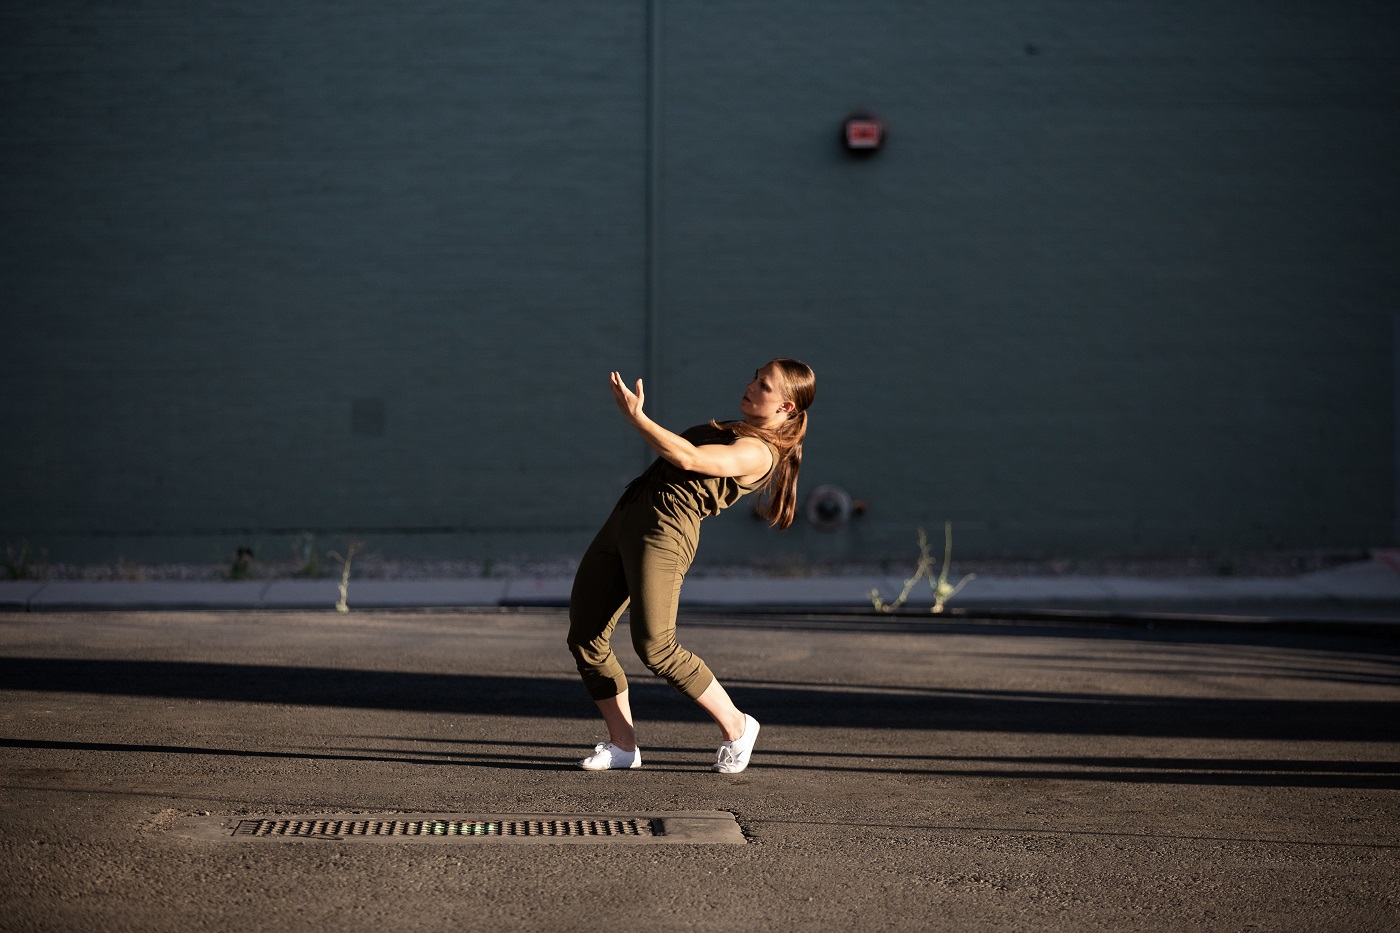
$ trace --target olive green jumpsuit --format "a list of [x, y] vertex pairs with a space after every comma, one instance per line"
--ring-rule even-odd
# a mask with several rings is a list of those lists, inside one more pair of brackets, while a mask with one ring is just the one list
[[[630, 626], [633, 645], [646, 667], [691, 699], [697, 699], [715, 678], [705, 662], [676, 641], [676, 621], [680, 588], [695, 555], [702, 518], [715, 514], [767, 483], [768, 476], [750, 485], [741, 485], [735, 478], [710, 476], [683, 470], [658, 457], [647, 470], [628, 486], [582, 558], [572, 587], [568, 643], [588, 692], [596, 701], [616, 696], [627, 689], [627, 679], [611, 648], [610, 637], [623, 611], [630, 605]], [[737, 437], [729, 431], [706, 424], [687, 429], [680, 435], [695, 445], [732, 444]], [[775, 467], [780, 454], [769, 445]]]

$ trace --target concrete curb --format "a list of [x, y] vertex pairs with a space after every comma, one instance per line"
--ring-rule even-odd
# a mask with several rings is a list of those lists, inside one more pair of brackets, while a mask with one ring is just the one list
[[[268, 583], [255, 581], [146, 583], [121, 581], [57, 581], [43, 585], [30, 595], [24, 608], [31, 611], [190, 610], [220, 609], [224, 610], [257, 608]], [[7, 591], [11, 584], [0, 584], [0, 605], [8, 606], [14, 601]]]
[[[1136, 618], [1189, 617], [1193, 619], [1354, 620], [1363, 615], [1376, 624], [1400, 624], [1400, 572], [1375, 560], [1293, 578], [1205, 578], [1149, 579], [1102, 577], [975, 578], [950, 602], [947, 617], [972, 613], [983, 616], [1074, 612]], [[203, 610], [332, 610], [339, 599], [338, 581], [322, 580], [128, 582], [124, 581], [0, 581], [0, 612]], [[871, 611], [870, 592], [877, 589], [887, 601], [896, 598], [904, 582], [897, 578], [844, 576], [803, 578], [697, 577], [687, 582], [680, 601], [683, 608], [741, 611]], [[573, 580], [559, 577], [498, 579], [379, 580], [351, 581], [348, 602], [352, 609], [396, 610], [566, 607]], [[900, 614], [926, 615], [933, 602], [929, 586], [917, 584]]]

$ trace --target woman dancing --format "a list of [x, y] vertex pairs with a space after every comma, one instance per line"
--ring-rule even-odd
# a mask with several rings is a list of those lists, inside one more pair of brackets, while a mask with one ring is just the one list
[[651, 421], [643, 411], [644, 393], [641, 379], [631, 392], [617, 372], [610, 373], [611, 390], [622, 413], [659, 456], [625, 491], [581, 560], [572, 589], [568, 643], [586, 688], [605, 720], [609, 738], [579, 763], [587, 770], [629, 769], [641, 767], [626, 678], [609, 641], [623, 610], [630, 604], [630, 628], [634, 648], [649, 670], [698, 703], [715, 721], [723, 734], [713, 770], [734, 774], [746, 769], [760, 728], [757, 720], [738, 709], [702, 659], [683, 648], [675, 639], [678, 599], [682, 581], [695, 556], [701, 520], [735, 503], [745, 494], [763, 489], [768, 495], [760, 513], [781, 530], [792, 524], [808, 407], [814, 399], [815, 377], [808, 365], [780, 357], [757, 370], [740, 403], [743, 420], [695, 426], [678, 435]]

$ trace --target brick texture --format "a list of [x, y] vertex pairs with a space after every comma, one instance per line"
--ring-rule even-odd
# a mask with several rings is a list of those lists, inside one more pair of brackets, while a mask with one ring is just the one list
[[[1392, 4], [799, 3], [664, 5], [660, 12], [656, 150], [648, 142], [648, 5], [533, 3], [160, 3], [53, 2], [0, 13], [0, 431], [0, 540], [48, 545], [54, 559], [185, 551], [231, 554], [234, 541], [255, 540], [274, 556], [298, 530], [365, 538], [381, 550], [505, 557], [575, 554], [645, 455], [611, 408], [606, 371], [643, 372], [648, 314], [659, 323], [653, 409], [673, 427], [733, 414], [749, 371], [775, 354], [807, 358], [820, 374], [803, 484], [836, 483], [870, 502], [870, 513], [844, 533], [770, 533], [738, 514], [707, 527], [707, 559], [788, 552], [815, 559], [905, 556], [918, 527], [954, 521], [960, 554], [1164, 553], [1375, 545], [1395, 540], [1393, 316], [1400, 307], [1399, 9]], [[858, 108], [877, 112], [890, 128], [884, 151], [854, 160], [838, 144], [841, 118]], [[647, 189], [655, 180], [659, 223], [649, 241]]]

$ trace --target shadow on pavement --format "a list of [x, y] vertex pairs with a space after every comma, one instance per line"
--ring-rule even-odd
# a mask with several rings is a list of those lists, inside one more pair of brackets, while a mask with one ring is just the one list
[[[741, 688], [741, 703], [766, 723], [818, 727], [873, 729], [881, 728], [1118, 736], [1319, 741], [1400, 741], [1400, 701], [1226, 698], [858, 686], [729, 681]], [[597, 713], [573, 678], [483, 676], [242, 664], [0, 657], [0, 689], [10, 690], [481, 715], [593, 719]], [[651, 720], [692, 721], [699, 715], [693, 706], [654, 680], [633, 685], [634, 704], [644, 705]]]
[[[1372, 789], [1394, 789], [1400, 785], [1400, 762], [1369, 762], [1289, 759], [1185, 758], [1072, 756], [930, 756], [760, 749], [764, 771], [800, 771], [1043, 780], [1190, 785]], [[208, 747], [0, 738], [0, 748], [107, 753], [176, 755], [407, 764], [440, 767], [485, 767], [510, 770], [572, 771], [581, 749], [577, 744], [408, 738], [377, 741], [442, 745], [442, 750], [390, 747], [289, 750], [212, 748]], [[650, 771], [708, 771], [702, 749], [648, 746], [649, 760], [645, 768]], [[674, 765], [663, 756], [681, 755], [686, 764]]]

